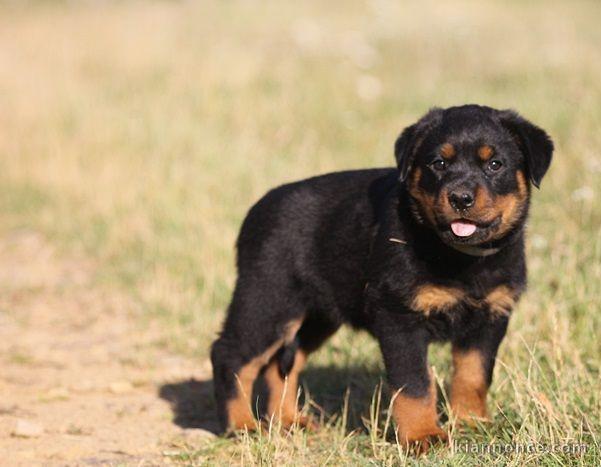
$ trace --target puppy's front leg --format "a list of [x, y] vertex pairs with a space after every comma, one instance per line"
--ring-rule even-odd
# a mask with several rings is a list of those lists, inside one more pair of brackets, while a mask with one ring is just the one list
[[415, 321], [415, 317], [392, 311], [380, 310], [376, 313], [375, 330], [383, 356], [389, 384], [393, 392], [393, 417], [397, 425], [398, 442], [408, 447], [417, 442], [419, 451], [427, 450], [431, 442], [437, 439], [446, 439], [446, 434], [438, 425], [435, 384], [428, 365], [427, 352], [429, 341], [426, 330]]
[[502, 316], [491, 319], [488, 323], [464, 336], [453, 341], [453, 362], [454, 370], [451, 388], [451, 408], [458, 421], [473, 425], [480, 421], [484, 421], [489, 419], [486, 403], [487, 392], [492, 380], [492, 375], [498, 348], [505, 334], [508, 323], [508, 316]]

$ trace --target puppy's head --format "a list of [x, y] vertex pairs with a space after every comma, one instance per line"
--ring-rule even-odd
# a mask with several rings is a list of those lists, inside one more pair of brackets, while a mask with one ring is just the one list
[[442, 109], [433, 109], [415, 124], [405, 129], [395, 143], [395, 152], [401, 181], [405, 183], [411, 200], [412, 210], [418, 222], [434, 229], [445, 243], [454, 244], [476, 245], [501, 239], [522, 223], [527, 215], [531, 184], [538, 187], [551, 162], [554, 143], [544, 131], [511, 111], [473, 105]]

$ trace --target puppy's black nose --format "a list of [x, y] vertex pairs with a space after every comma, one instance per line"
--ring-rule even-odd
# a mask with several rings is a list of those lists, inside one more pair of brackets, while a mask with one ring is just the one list
[[449, 200], [454, 209], [458, 210], [462, 210], [466, 209], [470, 207], [474, 204], [474, 199], [473, 195], [469, 191], [461, 190], [457, 190], [449, 193]]

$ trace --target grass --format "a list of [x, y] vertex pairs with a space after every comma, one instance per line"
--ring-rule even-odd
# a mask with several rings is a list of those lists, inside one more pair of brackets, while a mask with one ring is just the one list
[[[535, 200], [529, 230], [530, 289], [517, 308], [501, 352], [491, 395], [494, 424], [452, 437], [462, 443], [586, 443], [586, 454], [546, 453], [465, 454], [458, 449], [438, 449], [419, 461], [433, 465], [488, 464], [599, 465], [600, 453], [601, 206], [598, 202], [601, 184], [601, 31], [597, 25], [601, 7], [598, 2], [407, 1], [336, 2], [72, 2], [1, 2], [0, 16], [0, 233], [33, 230], [43, 233], [59, 250], [90, 256], [97, 266], [96, 284], [123, 290], [141, 306], [140, 324], [159, 321], [165, 332], [158, 345], [203, 359], [220, 324], [235, 279], [233, 246], [240, 222], [249, 206], [272, 186], [319, 173], [342, 169], [391, 165], [393, 141], [401, 129], [433, 105], [445, 106], [469, 102], [515, 108], [550, 132], [557, 144], [556, 159]], [[172, 459], [189, 464], [383, 465], [412, 464], [383, 433], [387, 417], [387, 396], [376, 404], [382, 370], [376, 344], [366, 336], [342, 331], [311, 360], [305, 379], [309, 403], [325, 408], [325, 427], [317, 433], [249, 435], [185, 448]], [[434, 347], [431, 362], [441, 379], [448, 374], [448, 347]]]

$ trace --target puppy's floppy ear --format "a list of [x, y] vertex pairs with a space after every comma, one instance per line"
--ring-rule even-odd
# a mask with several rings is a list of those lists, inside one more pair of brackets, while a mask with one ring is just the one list
[[417, 124], [414, 124], [406, 128], [405, 128], [395, 142], [395, 156], [399, 170], [399, 179], [402, 183], [407, 177], [412, 160], [413, 145], [414, 137], [416, 130]]
[[394, 149], [396, 161], [399, 171], [399, 179], [402, 183], [406, 179], [412, 165], [416, 151], [423, 140], [427, 132], [437, 124], [442, 118], [443, 109], [437, 108], [433, 108], [423, 117], [416, 123], [404, 129], [396, 141]]
[[524, 155], [529, 177], [533, 185], [538, 188], [543, 177], [547, 171], [551, 163], [554, 146], [552, 141], [548, 134], [543, 130], [522, 117], [512, 110], [499, 111], [499, 118], [503, 126], [513, 135], [517, 142], [520, 149]]

